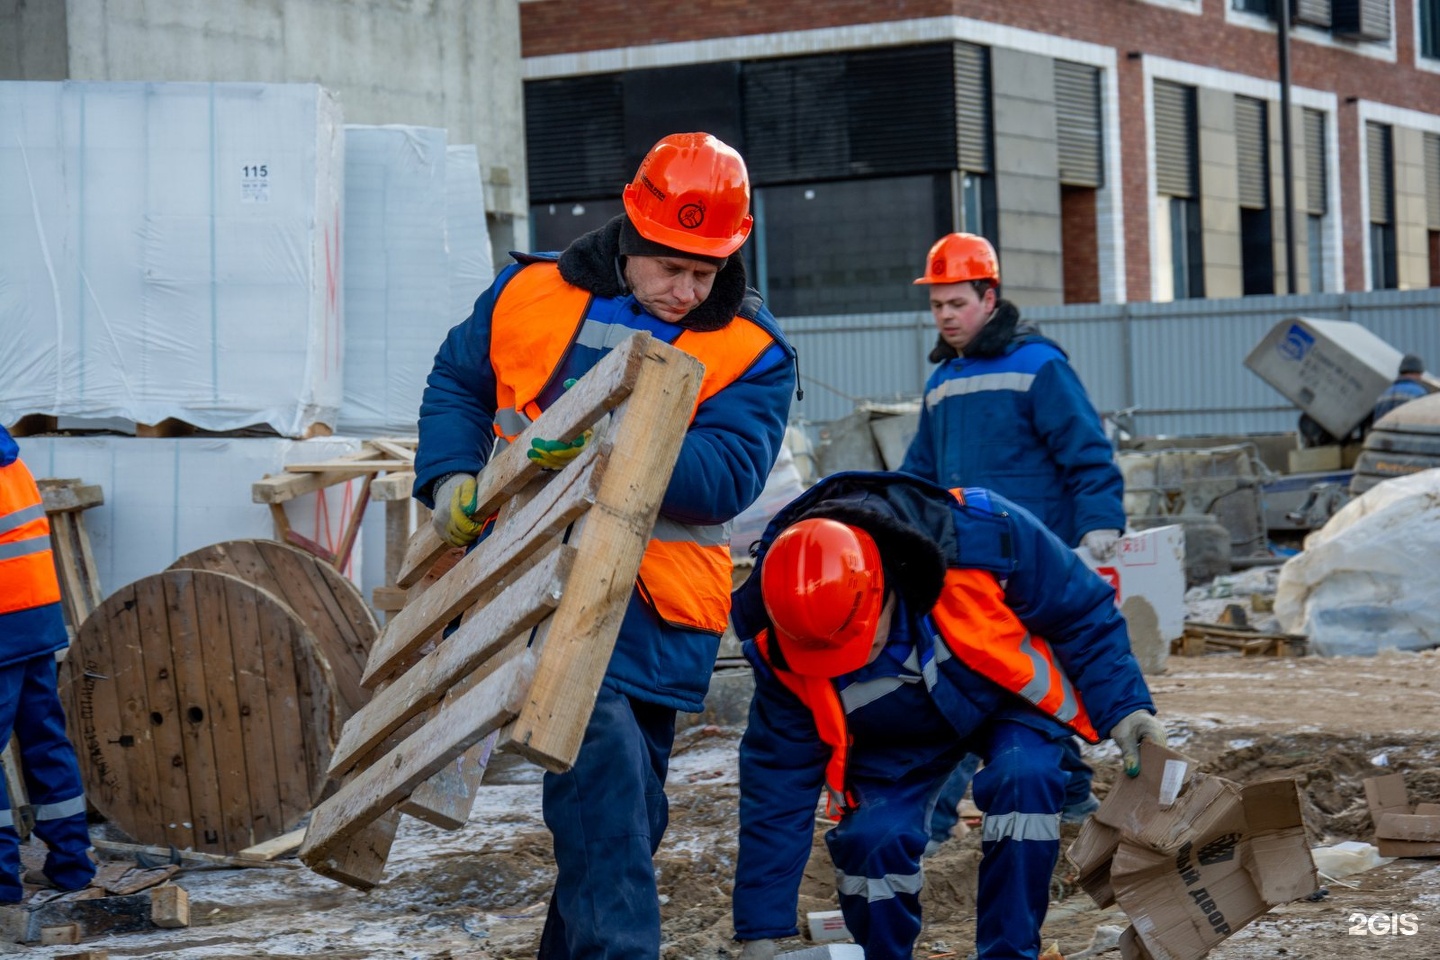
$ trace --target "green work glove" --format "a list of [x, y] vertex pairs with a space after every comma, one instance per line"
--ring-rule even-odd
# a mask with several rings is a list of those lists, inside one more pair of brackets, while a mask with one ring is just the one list
[[[587, 429], [581, 436], [570, 442], [556, 440], [534, 439], [527, 453], [528, 458], [536, 462], [545, 470], [557, 471], [562, 469], [578, 455], [592, 436], [592, 431]], [[563, 382], [564, 389], [568, 390], [576, 383], [576, 379], [570, 378]]]
[[432, 515], [432, 522], [435, 532], [446, 542], [454, 546], [466, 547], [478, 537], [484, 525], [484, 518], [477, 520], [473, 515], [476, 508], [477, 487], [475, 475], [457, 473], [446, 478], [437, 489], [434, 498], [435, 508]]
[[1141, 740], [1149, 740], [1163, 747], [1167, 745], [1167, 735], [1164, 727], [1153, 714], [1142, 708], [1127, 715], [1115, 724], [1111, 731], [1111, 736], [1121, 750], [1125, 772], [1130, 777], [1138, 776], [1140, 769], [1139, 744]]

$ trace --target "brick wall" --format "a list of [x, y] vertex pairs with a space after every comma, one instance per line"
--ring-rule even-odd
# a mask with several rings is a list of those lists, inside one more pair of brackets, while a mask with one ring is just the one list
[[[1276, 35], [1225, 21], [1226, 0], [1206, 0], [1202, 16], [1136, 0], [1008, 0], [997, 2], [910, 0], [889, 5], [853, 0], [813, 0], [789, 4], [754, 4], [741, 0], [546, 0], [521, 4], [522, 54], [527, 57], [913, 19], [952, 16], [992, 22], [1112, 47], [1117, 50], [1127, 285], [1132, 300], [1148, 299], [1150, 287], [1149, 215], [1142, 59], [1127, 56], [1132, 51], [1272, 80], [1277, 78]], [[1429, 113], [1440, 111], [1440, 74], [1414, 69], [1414, 3], [1396, 0], [1394, 20], [1398, 62], [1394, 64], [1295, 37], [1291, 46], [1292, 81], [1299, 86], [1337, 94], [1346, 289], [1363, 289], [1362, 239], [1364, 224], [1359, 198], [1355, 97]]]

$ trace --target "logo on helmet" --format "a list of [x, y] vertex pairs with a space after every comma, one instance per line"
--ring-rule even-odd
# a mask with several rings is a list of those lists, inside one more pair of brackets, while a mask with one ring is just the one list
[[677, 220], [684, 228], [693, 230], [698, 228], [703, 224], [705, 217], [705, 210], [703, 204], [696, 202], [688, 202], [681, 207], [677, 214]]
[[649, 192], [662, 202], [666, 199], [666, 194], [658, 187], [654, 183], [648, 176], [642, 172], [639, 179]]
[[932, 258], [930, 271], [932, 275], [940, 276], [945, 273], [946, 265], [946, 259], [942, 256]]

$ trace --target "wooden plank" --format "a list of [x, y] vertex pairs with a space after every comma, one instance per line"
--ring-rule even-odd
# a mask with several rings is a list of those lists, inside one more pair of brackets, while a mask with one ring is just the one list
[[256, 503], [279, 504], [332, 485], [362, 476], [370, 470], [363, 462], [376, 460], [383, 456], [378, 450], [366, 449], [355, 453], [344, 455], [327, 462], [332, 465], [332, 470], [321, 473], [296, 473], [287, 471], [273, 476], [268, 476], [252, 484], [252, 501]]
[[[409, 460], [395, 459], [374, 459], [357, 462], [356, 467], [363, 467], [363, 473], [372, 473], [396, 470], [413, 470], [413, 458]], [[325, 461], [313, 463], [284, 464], [284, 470], [289, 473], [332, 473], [337, 471], [337, 461]], [[343, 465], [345, 470], [353, 469], [348, 462]]]
[[13, 942], [40, 944], [44, 930], [75, 925], [76, 939], [61, 942], [77, 942], [81, 939], [154, 929], [151, 913], [151, 891], [145, 891], [127, 896], [80, 899], [55, 898], [37, 906], [27, 905], [0, 908], [0, 927]]
[[465, 826], [474, 803], [476, 793], [502, 731], [497, 729], [419, 786], [399, 808], [402, 812], [444, 829], [457, 830]]
[[133, 894], [165, 882], [181, 870], [181, 865], [171, 863], [162, 867], [152, 868], [133, 867], [126, 870], [118, 877], [102, 885], [107, 894], [121, 896]]
[[100, 485], [84, 484], [80, 479], [38, 478], [36, 482], [41, 492], [44, 509], [47, 514], [84, 510], [104, 504], [103, 489]]
[[28, 793], [19, 760], [18, 740], [12, 735], [0, 756], [0, 766], [3, 770], [4, 783], [13, 817], [13, 825], [22, 842], [29, 838], [33, 819], [29, 806]]
[[255, 860], [232, 856], [209, 854], [192, 850], [161, 846], [140, 844], [92, 838], [92, 846], [99, 852], [113, 856], [135, 857], [142, 856], [149, 859], [162, 861], [174, 859], [181, 863], [215, 867], [299, 869], [301, 864]]
[[415, 478], [413, 471], [394, 471], [380, 477], [376, 477], [370, 488], [370, 496], [372, 500], [389, 502], [402, 501], [406, 502], [410, 501]]
[[314, 858], [305, 864], [318, 874], [361, 890], [369, 890], [377, 886], [383, 877], [386, 863], [402, 816], [398, 809], [392, 809], [359, 828], [354, 835], [335, 845], [335, 849], [321, 857]]
[[[175, 571], [165, 582], [165, 596], [169, 617], [178, 722], [183, 746], [183, 768], [190, 795], [188, 818], [193, 823], [194, 836], [191, 846], [204, 852], [229, 853], [223, 815], [224, 803], [218, 767], [216, 745], [211, 736], [212, 721], [223, 712], [210, 703], [206, 682], [205, 645], [201, 634], [225, 638], [227, 649], [229, 644], [228, 629], [219, 619], [218, 611], [207, 609], [205, 622], [202, 626], [194, 592], [194, 571]], [[215, 663], [209, 669], [224, 669], [221, 663]]]
[[191, 579], [198, 629], [206, 638], [200, 649], [216, 649], [222, 656], [198, 656], [193, 658], [201, 670], [204, 690], [205, 715], [202, 723], [191, 716], [192, 724], [211, 748], [219, 799], [216, 809], [222, 850], [231, 852], [255, 842], [249, 773], [247, 769], [241, 711], [238, 700], [231, 619], [225, 578], [200, 576]]
[[266, 637], [262, 635], [259, 612], [254, 604], [236, 602], [229, 611], [229, 633], [241, 742], [240, 751], [248, 778], [251, 809], [250, 830], [269, 836], [285, 828], [286, 824], [271, 822], [285, 807], [278, 784], [291, 773], [280, 768], [293, 754], [283, 761], [278, 757], [270, 726], [269, 693], [266, 682]]
[[407, 606], [387, 624], [372, 651], [361, 683], [370, 686], [389, 676], [438, 629], [471, 606], [517, 564], [549, 542], [591, 507], [605, 475], [601, 444], [590, 444], [565, 471], [560, 472], [510, 524], [525, 535], [470, 552], [436, 585]]
[[330, 776], [346, 773], [358, 760], [381, 744], [388, 735], [441, 699], [448, 688], [483, 665], [484, 661], [544, 619], [558, 604], [574, 558], [574, 548], [562, 545], [508, 587], [500, 596], [484, 607], [483, 615], [471, 617], [435, 649], [398, 677], [346, 723], [331, 760]]
[[189, 898], [186, 890], [172, 883], [151, 889], [151, 921], [158, 927], [168, 929], [188, 927], [190, 923]]
[[419, 440], [408, 444], [404, 444], [395, 440], [383, 438], [375, 438], [364, 441], [369, 445], [395, 460], [413, 465]]
[[534, 650], [525, 649], [460, 698], [439, 711], [435, 718], [376, 764], [361, 772], [315, 809], [299, 857], [308, 865], [323, 864], [331, 849], [341, 848], [349, 838], [378, 815], [392, 809], [418, 786], [491, 732], [512, 720], [523, 705], [536, 663]]
[[[609, 353], [509, 445], [493, 457], [478, 477], [477, 515], [487, 516], [542, 471], [537, 464], [527, 458], [526, 453], [535, 438], [573, 440], [594, 424], [603, 414], [629, 395], [654, 341], [650, 335], [642, 332], [634, 335]], [[419, 580], [438, 557], [449, 548], [428, 524], [422, 524], [411, 541], [404, 566], [396, 582], [402, 586], [410, 586]]]
[[305, 828], [298, 828], [275, 838], [241, 850], [235, 855], [240, 859], [269, 861], [298, 850], [304, 839]]
[[643, 366], [627, 401], [618, 411], [603, 442], [611, 452], [595, 508], [585, 516], [582, 530], [571, 536], [579, 551], [560, 606], [556, 610], [525, 708], [515, 722], [513, 749], [552, 771], [563, 771], [573, 764], [626, 611], [648, 538], [688, 427], [688, 420], [675, 412], [692, 410], [703, 376], [703, 365], [692, 356], [657, 342], [648, 351], [658, 361]]
[[[185, 753], [174, 677], [175, 665], [171, 650], [169, 617], [163, 580], [146, 579], [135, 583], [135, 601], [139, 614], [139, 643], [131, 655], [138, 659], [122, 672], [133, 678], [144, 678], [145, 688], [144, 702], [149, 708], [151, 727], [146, 738], [153, 746], [155, 780], [148, 782], [136, 781], [136, 809], [162, 827], [160, 831], [137, 832], [126, 824], [133, 817], [121, 817], [123, 811], [101, 810], [128, 832], [142, 840], [154, 838], [183, 849], [195, 846], [195, 832], [189, 815], [191, 799], [185, 767]], [[95, 644], [85, 644], [87, 652]]]

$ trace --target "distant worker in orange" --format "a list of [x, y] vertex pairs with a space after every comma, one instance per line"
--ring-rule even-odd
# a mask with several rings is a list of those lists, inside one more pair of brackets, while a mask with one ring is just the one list
[[[49, 536], [49, 524], [37, 484], [19, 455], [19, 447], [7, 429], [0, 426], [0, 745], [9, 744], [13, 733], [19, 744], [19, 758], [34, 819], [33, 832], [49, 848], [41, 871], [46, 884], [67, 891], [85, 888], [95, 874], [86, 817], [86, 802], [75, 750], [67, 737], [64, 712], [57, 693], [56, 653], [69, 643], [60, 603], [61, 597]], [[0, 903], [18, 903], [23, 899], [16, 820], [19, 814], [0, 776]]]
[[[751, 231], [749, 177], [739, 152], [707, 133], [667, 135], [652, 147], [623, 193], [624, 213], [555, 254], [520, 255], [476, 301], [472, 316], [452, 329], [437, 355], [421, 405], [414, 495], [434, 510], [435, 530], [449, 543], [464, 546], [480, 538], [486, 518], [476, 515], [476, 475], [495, 448], [511, 442], [573, 383], [631, 335], [643, 330], [704, 362], [700, 395], [685, 435], [578, 758], [570, 772], [544, 775], [542, 812], [554, 839], [557, 878], [538, 953], [542, 960], [653, 960], [660, 956], [660, 907], [652, 859], [669, 821], [664, 788], [678, 710], [701, 711], [727, 618], [732, 581], [728, 523], [760, 495], [781, 447], [795, 382], [794, 354], [758, 293], [748, 286], [740, 249]], [[571, 443], [537, 438], [526, 455], [548, 469], [560, 469], [583, 450], [584, 436]]]
[[[1126, 525], [1123, 479], [1096, 409], [1060, 346], [1023, 319], [1014, 304], [1000, 296], [1000, 269], [995, 249], [984, 236], [951, 232], [930, 248], [921, 276], [912, 283], [926, 288], [939, 337], [929, 359], [939, 365], [925, 384], [918, 430], [899, 469], [947, 487], [989, 487], [1025, 508], [1069, 546], [1087, 551], [1099, 562], [1109, 560]], [[1092, 774], [1073, 742], [1066, 748], [1065, 763], [1071, 774], [1066, 799], [1066, 820], [1080, 820], [1099, 806], [1090, 789]], [[933, 841], [942, 842], [956, 823], [958, 806], [975, 768], [975, 758], [967, 758], [937, 805]]]

